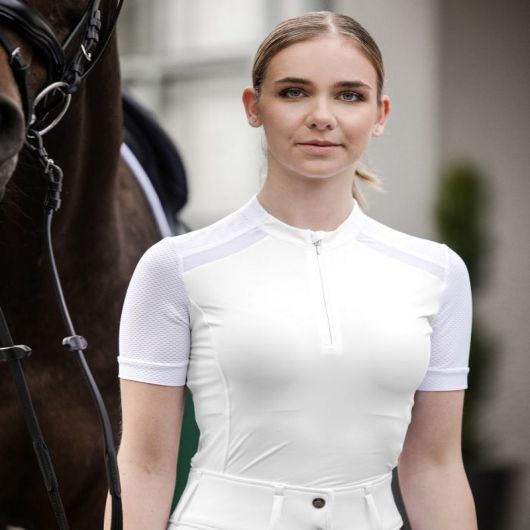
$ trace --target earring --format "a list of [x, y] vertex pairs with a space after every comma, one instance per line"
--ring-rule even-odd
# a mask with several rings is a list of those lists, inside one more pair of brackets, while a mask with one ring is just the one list
[[256, 116], [252, 116], [250, 119], [250, 121], [253, 125], [254, 124], [257, 122], [257, 118]]

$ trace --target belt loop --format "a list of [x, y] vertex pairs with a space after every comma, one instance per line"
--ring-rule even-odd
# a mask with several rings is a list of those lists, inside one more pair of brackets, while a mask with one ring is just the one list
[[370, 515], [375, 525], [375, 530], [383, 530], [382, 522], [372, 493], [371, 489], [364, 487], [364, 491], [365, 499], [367, 503]]
[[274, 487], [274, 492], [270, 518], [267, 530], [273, 530], [280, 517], [282, 510], [284, 498], [285, 489], [283, 485], [277, 484]]

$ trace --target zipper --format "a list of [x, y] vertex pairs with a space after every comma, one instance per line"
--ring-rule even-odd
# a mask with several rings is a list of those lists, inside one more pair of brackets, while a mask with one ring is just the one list
[[317, 263], [320, 281], [322, 299], [327, 322], [328, 327], [329, 339], [329, 344], [333, 346], [333, 340], [332, 329], [330, 319], [325, 290], [323, 277], [322, 272], [322, 267], [320, 255], [321, 255], [321, 239], [314, 242], [313, 243], [316, 253]]

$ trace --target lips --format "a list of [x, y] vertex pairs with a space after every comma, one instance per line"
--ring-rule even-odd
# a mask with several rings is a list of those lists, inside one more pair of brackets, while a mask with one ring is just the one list
[[306, 152], [307, 154], [312, 155], [316, 155], [320, 156], [332, 154], [339, 148], [341, 144], [337, 144], [329, 141], [324, 140], [314, 139], [306, 142], [302, 142], [298, 143], [299, 148]]
[[341, 145], [328, 141], [314, 139], [316, 140], [310, 140], [306, 142], [299, 142], [303, 145], [311, 145], [323, 147], [332, 146], [336, 146]]

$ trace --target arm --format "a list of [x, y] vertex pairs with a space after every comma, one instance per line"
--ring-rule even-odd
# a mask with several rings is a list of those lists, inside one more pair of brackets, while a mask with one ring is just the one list
[[406, 436], [403, 450], [398, 463], [398, 474], [400, 487], [408, 516], [413, 530], [477, 530], [477, 524], [474, 503], [463, 465], [461, 451], [461, 427], [464, 390], [455, 391], [417, 391], [412, 414], [412, 420]]
[[[123, 530], [165, 530], [168, 524], [175, 483], [178, 450], [182, 420], [184, 400], [184, 386], [162, 386], [121, 379], [121, 390], [123, 425], [122, 439], [118, 456], [118, 463], [120, 472], [124, 523]], [[110, 529], [110, 497], [108, 497], [105, 515], [105, 530]]]
[[[119, 355], [122, 413], [122, 439], [118, 456], [124, 516], [124, 530], [166, 530], [173, 495], [184, 400], [184, 393], [190, 349], [190, 324], [188, 300], [182, 273], [181, 261], [175, 249], [174, 238], [167, 238], [157, 243], [143, 255], [135, 270], [126, 294], [120, 322]], [[110, 510], [108, 501], [105, 528], [110, 529]]]

